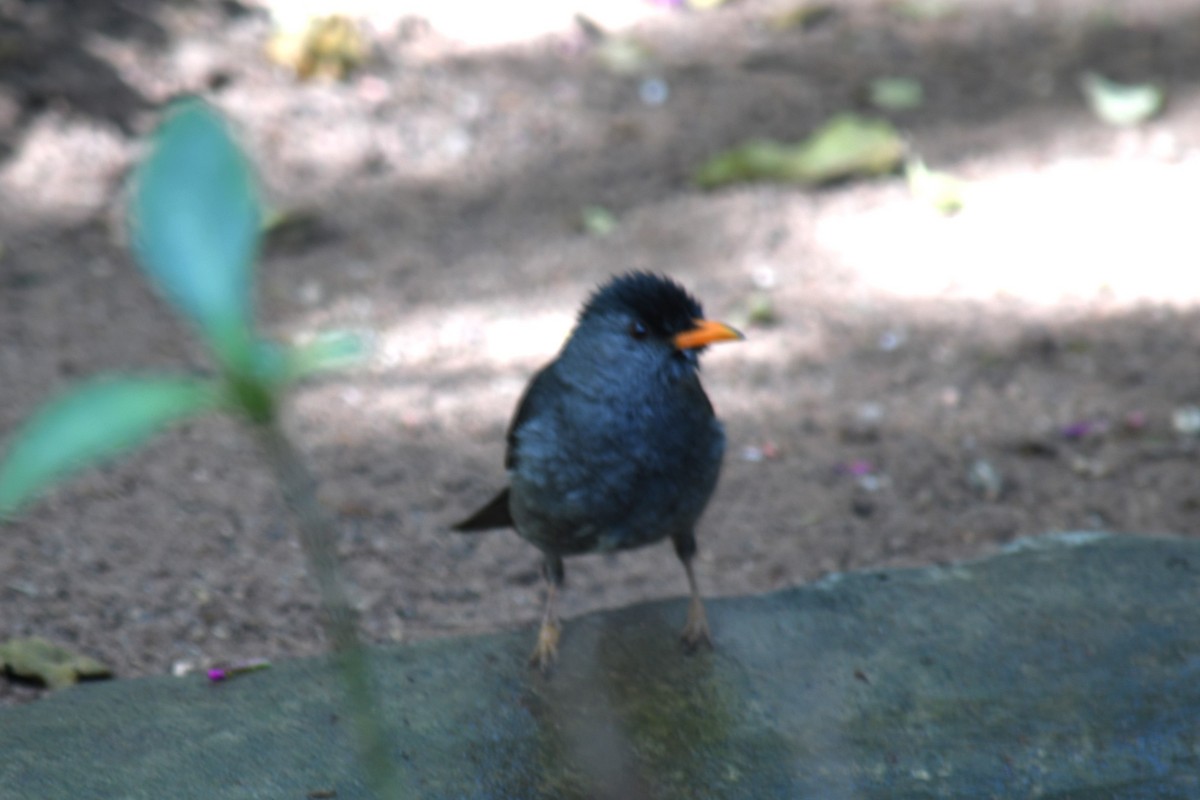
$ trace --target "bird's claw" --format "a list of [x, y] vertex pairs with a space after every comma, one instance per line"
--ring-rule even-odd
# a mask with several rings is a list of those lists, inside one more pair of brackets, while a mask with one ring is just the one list
[[561, 631], [560, 625], [555, 621], [547, 621], [543, 622], [539, 631], [537, 642], [529, 660], [530, 667], [537, 669], [546, 674], [557, 659], [558, 643]]

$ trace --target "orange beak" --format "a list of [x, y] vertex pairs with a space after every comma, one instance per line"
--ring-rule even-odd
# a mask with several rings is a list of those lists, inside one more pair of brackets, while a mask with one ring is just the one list
[[716, 342], [741, 340], [745, 338], [740, 332], [723, 323], [705, 319], [698, 319], [693, 321], [694, 327], [680, 333], [673, 338], [673, 343], [678, 350], [687, 350], [702, 347]]

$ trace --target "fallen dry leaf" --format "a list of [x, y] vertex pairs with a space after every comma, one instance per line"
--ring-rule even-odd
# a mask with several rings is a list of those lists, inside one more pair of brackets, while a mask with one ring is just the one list
[[64, 687], [85, 679], [111, 678], [112, 672], [108, 667], [89, 656], [81, 655], [39, 637], [10, 639], [0, 645], [0, 665], [12, 675], [21, 679], [38, 681], [53, 689]]

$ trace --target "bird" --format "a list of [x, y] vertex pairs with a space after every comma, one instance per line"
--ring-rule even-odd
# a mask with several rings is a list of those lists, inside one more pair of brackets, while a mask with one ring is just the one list
[[725, 433], [699, 378], [699, 357], [708, 345], [745, 338], [736, 328], [705, 318], [701, 306], [676, 280], [651, 272], [630, 272], [615, 276], [593, 291], [580, 310], [574, 328], [555, 358], [534, 375], [524, 390], [507, 431], [505, 463], [509, 484], [473, 514], [451, 527], [464, 534], [509, 527], [540, 551], [545, 597], [542, 618], [530, 665], [547, 672], [557, 659], [561, 627], [556, 602], [565, 577], [564, 557], [640, 548], [669, 538], [686, 574], [690, 595], [688, 616], [680, 638], [689, 652], [713, 642], [693, 564], [697, 549], [694, 529], [717, 484], [725, 448]]

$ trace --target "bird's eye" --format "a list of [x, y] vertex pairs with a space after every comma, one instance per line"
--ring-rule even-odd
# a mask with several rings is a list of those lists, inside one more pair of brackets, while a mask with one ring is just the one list
[[648, 335], [648, 330], [644, 324], [639, 321], [633, 321], [629, 327], [629, 335], [636, 340], [644, 340]]

